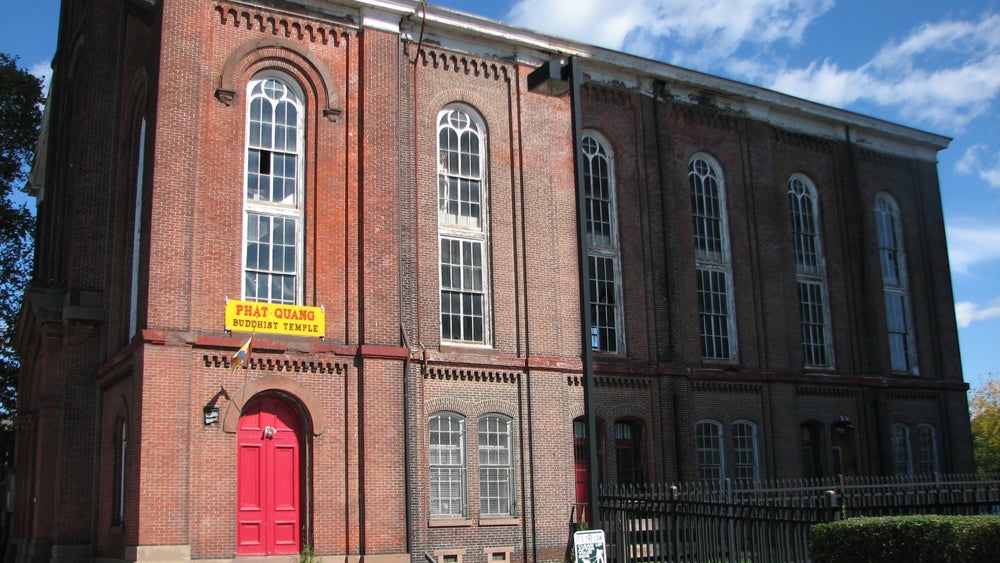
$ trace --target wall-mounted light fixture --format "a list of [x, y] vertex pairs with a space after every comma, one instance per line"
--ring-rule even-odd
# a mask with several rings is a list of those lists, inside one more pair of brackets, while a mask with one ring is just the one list
[[204, 425], [209, 425], [218, 423], [219, 419], [219, 407], [214, 404], [210, 404], [203, 407], [203, 421]]

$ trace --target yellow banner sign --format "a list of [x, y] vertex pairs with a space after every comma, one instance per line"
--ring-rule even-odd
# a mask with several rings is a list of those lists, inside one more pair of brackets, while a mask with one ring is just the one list
[[235, 300], [230, 300], [226, 302], [225, 317], [226, 329], [232, 331], [272, 333], [280, 334], [321, 337], [325, 335], [325, 311], [320, 307], [299, 306]]

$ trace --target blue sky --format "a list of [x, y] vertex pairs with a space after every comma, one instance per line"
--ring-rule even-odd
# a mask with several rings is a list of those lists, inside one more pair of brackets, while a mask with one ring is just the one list
[[[991, 376], [1000, 379], [1000, 0], [912, 0], [908, 2], [834, 0], [439, 0], [432, 3], [512, 24], [722, 76], [955, 138], [950, 147], [939, 154], [939, 167], [965, 379], [975, 387]], [[21, 65], [43, 76], [54, 52], [59, 3], [55, 0], [0, 0], [0, 51], [19, 56]]]

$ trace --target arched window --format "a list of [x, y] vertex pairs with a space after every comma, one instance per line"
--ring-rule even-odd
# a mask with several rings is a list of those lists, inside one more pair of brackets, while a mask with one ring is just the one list
[[913, 476], [913, 469], [910, 430], [908, 426], [898, 423], [892, 425], [891, 429], [894, 475]]
[[688, 175], [691, 191], [691, 202], [693, 226], [702, 355], [706, 359], [736, 361], [736, 338], [731, 279], [731, 269], [724, 183], [718, 167], [705, 155], [697, 155], [689, 162]]
[[821, 438], [821, 427], [819, 423], [815, 422], [808, 422], [800, 425], [801, 441], [801, 449], [803, 472], [803, 477], [807, 478], [824, 477]]
[[125, 509], [125, 497], [127, 446], [128, 441], [127, 432], [127, 424], [124, 419], [120, 419], [116, 422], [114, 440], [114, 456], [111, 522], [113, 526], [120, 526], [124, 523]]
[[759, 463], [758, 436], [756, 424], [750, 421], [742, 420], [732, 423], [732, 436], [735, 478], [741, 480], [758, 484], [760, 478]]
[[592, 346], [595, 351], [618, 353], [623, 352], [623, 343], [620, 274], [620, 253], [618, 243], [616, 192], [611, 157], [604, 143], [592, 134], [584, 134], [582, 142], [586, 199], [585, 204], [590, 283]]
[[800, 310], [800, 322], [804, 365], [812, 367], [829, 367], [833, 365], [830, 322], [828, 306], [825, 261], [820, 233], [818, 207], [815, 189], [811, 182], [802, 175], [793, 175], [788, 184], [788, 193], [791, 215]]
[[465, 418], [456, 413], [448, 412], [434, 413], [429, 419], [429, 456], [430, 514], [432, 518], [461, 518], [467, 516], [466, 499]]
[[279, 75], [264, 74], [252, 79], [247, 85], [247, 116], [245, 194], [244, 201], [245, 221], [244, 298], [248, 300], [296, 305], [301, 302], [303, 241], [302, 193], [304, 162], [304, 108], [303, 97], [297, 84]]
[[927, 424], [919, 424], [917, 428], [917, 474], [934, 474], [940, 472], [936, 430], [934, 426]]
[[699, 473], [700, 479], [708, 481], [721, 481], [725, 479], [725, 464], [723, 446], [723, 425], [715, 420], [703, 420], [696, 423], [696, 437]]
[[900, 223], [899, 209], [895, 201], [886, 194], [879, 194], [876, 199], [875, 210], [878, 238], [878, 246], [882, 276], [891, 367], [892, 371], [917, 373], [912, 323], [910, 312], [910, 301], [904, 254], [902, 244], [902, 231]]
[[487, 206], [485, 126], [479, 116], [463, 106], [447, 106], [438, 115], [438, 205], [440, 256], [440, 294], [441, 338], [445, 341], [478, 344], [490, 344], [489, 273], [486, 256], [488, 249]]
[[513, 479], [512, 420], [508, 417], [496, 414], [487, 414], [478, 419], [478, 450], [480, 501], [480, 513], [482, 517], [505, 516], [513, 516]]
[[136, 174], [134, 186], [134, 206], [132, 220], [131, 277], [130, 282], [129, 313], [129, 340], [138, 332], [138, 317], [140, 289], [139, 272], [141, 265], [141, 236], [143, 227], [142, 222], [144, 176], [145, 162], [146, 121], [144, 117], [140, 122], [136, 162]]
[[644, 483], [644, 469], [642, 461], [642, 426], [632, 421], [616, 421], [615, 426], [615, 443], [617, 478], [618, 483]]

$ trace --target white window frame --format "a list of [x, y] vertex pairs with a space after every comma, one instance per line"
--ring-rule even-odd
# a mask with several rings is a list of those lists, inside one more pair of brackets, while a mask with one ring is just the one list
[[480, 511], [480, 516], [485, 518], [513, 516], [515, 507], [514, 494], [514, 477], [513, 420], [508, 416], [496, 413], [489, 413], [478, 418], [478, 456]]
[[894, 474], [901, 476], [912, 476], [914, 469], [910, 431], [907, 425], [900, 423], [894, 423], [891, 428], [891, 432], [893, 463]]
[[878, 251], [882, 276], [888, 346], [890, 357], [890, 365], [893, 372], [919, 374], [918, 369], [905, 254], [904, 250], [899, 206], [891, 196], [885, 193], [877, 194], [874, 208], [876, 221]]
[[[492, 344], [491, 280], [489, 262], [488, 164], [487, 131], [484, 121], [478, 113], [464, 104], [449, 104], [438, 113], [436, 125], [438, 164], [439, 300], [440, 335], [442, 342], [461, 345], [488, 346]], [[478, 141], [478, 155], [463, 151], [460, 140], [458, 150], [447, 151], [442, 145], [442, 134], [446, 128], [456, 132], [461, 139], [462, 134], [468, 133]], [[447, 279], [452, 283], [446, 283], [444, 256], [445, 245], [457, 241], [461, 250], [461, 264], [450, 263]], [[478, 200], [463, 197], [462, 181], [471, 186], [478, 184]], [[465, 322], [466, 318], [482, 322], [481, 334], [466, 330]], [[457, 314], [449, 305], [446, 310], [446, 295], [457, 294], [459, 298], [459, 310]], [[466, 297], [481, 299], [480, 311], [466, 309]], [[460, 324], [458, 338], [450, 329], [446, 334], [446, 327], [456, 316]], [[458, 198], [450, 198], [453, 182], [459, 182]], [[479, 284], [467, 285], [471, 275], [478, 272], [480, 276]], [[479, 248], [478, 263], [464, 251]], [[459, 273], [460, 287], [454, 285], [455, 273]], [[469, 214], [462, 214], [463, 205], [467, 207]], [[455, 205], [459, 213], [449, 213]], [[459, 127], [452, 119], [454, 115]]]
[[139, 287], [139, 272], [141, 264], [141, 248], [142, 220], [146, 132], [146, 119], [142, 118], [140, 124], [140, 128], [138, 136], [138, 148], [135, 184], [135, 202], [133, 214], [133, 224], [131, 258], [131, 269], [129, 307], [129, 329], [128, 336], [131, 341], [138, 331]]
[[[691, 207], [700, 333], [702, 357], [707, 360], [737, 363], [739, 359], [728, 223], [725, 182], [721, 167], [715, 159], [703, 153], [697, 153], [689, 160], [688, 175], [691, 197]], [[718, 192], [714, 195], [706, 191], [710, 183], [714, 183]], [[701, 244], [701, 240], [718, 242]], [[725, 306], [725, 311], [720, 310], [720, 306]]]
[[[696, 429], [695, 433], [699, 475], [700, 480], [722, 482], [726, 477], [725, 447], [724, 440], [724, 428], [721, 422], [714, 420], [701, 420], [696, 423]], [[711, 428], [715, 432], [705, 432]]]
[[[305, 96], [297, 81], [281, 73], [266, 71], [255, 76], [247, 83], [246, 123], [244, 155], [245, 159], [243, 197], [244, 205], [243, 248], [242, 253], [243, 275], [241, 291], [243, 299], [255, 301], [289, 304], [301, 304], [303, 299], [304, 245], [304, 215], [303, 211], [305, 162]], [[263, 96], [253, 93], [256, 87], [271, 80], [277, 81], [285, 86], [288, 101], [292, 102], [297, 112], [295, 127], [295, 151], [275, 151], [273, 146], [269, 148], [251, 146], [251, 131], [254, 125], [251, 118], [252, 101]], [[268, 245], [271, 253], [268, 268], [249, 268], [250, 224], [259, 218], [267, 219], [273, 225], [274, 220], [289, 221], [294, 225], [294, 263], [291, 273], [273, 270], [273, 243]], [[251, 197], [251, 152], [259, 150], [294, 156], [295, 183], [290, 195], [280, 201], [264, 200]], [[282, 296], [276, 299], [269, 288], [266, 296], [248, 294], [250, 271], [261, 273], [270, 280], [275, 276], [294, 276], [292, 297]], [[272, 174], [258, 170], [256, 174], [271, 178]], [[268, 163], [267, 170], [271, 169], [272, 164]], [[272, 131], [276, 128], [272, 120]]]
[[835, 365], [834, 358], [825, 255], [822, 239], [817, 190], [812, 181], [802, 174], [793, 174], [790, 178], [787, 187], [790, 209], [799, 301], [803, 362], [806, 367], [831, 368]]
[[112, 510], [112, 525], [124, 526], [125, 512], [125, 503], [127, 473], [127, 447], [128, 441], [127, 428], [127, 422], [123, 419], [116, 425], [114, 471], [113, 493], [114, 503]]
[[[620, 250], [618, 226], [617, 187], [615, 179], [613, 155], [606, 140], [595, 132], [585, 132], [582, 138], [581, 149], [585, 169], [587, 237], [590, 281], [590, 308], [593, 351], [623, 355], [625, 351], [623, 300]], [[593, 234], [597, 226], [603, 226], [608, 235], [601, 240]], [[605, 192], [604, 197], [595, 197], [595, 181]], [[599, 283], [611, 285], [611, 291], [597, 292]], [[614, 333], [613, 337], [605, 337], [610, 330]], [[602, 263], [611, 267], [600, 267]], [[597, 277], [602, 271], [606, 275]], [[607, 216], [597, 218], [598, 214]], [[602, 294], [607, 298], [600, 300]]]
[[748, 481], [756, 484], [760, 482], [759, 443], [757, 424], [748, 420], [738, 420], [733, 422], [731, 431], [733, 448], [734, 478], [739, 480]]
[[916, 471], [919, 474], [936, 474], [940, 472], [940, 458], [938, 450], [937, 437], [937, 432], [935, 426], [928, 424], [920, 424], [917, 426]]
[[[468, 516], [467, 489], [466, 422], [465, 416], [453, 412], [443, 411], [432, 414], [428, 419], [429, 512], [432, 519], [445, 519], [464, 518]], [[440, 426], [446, 421], [447, 427]]]

